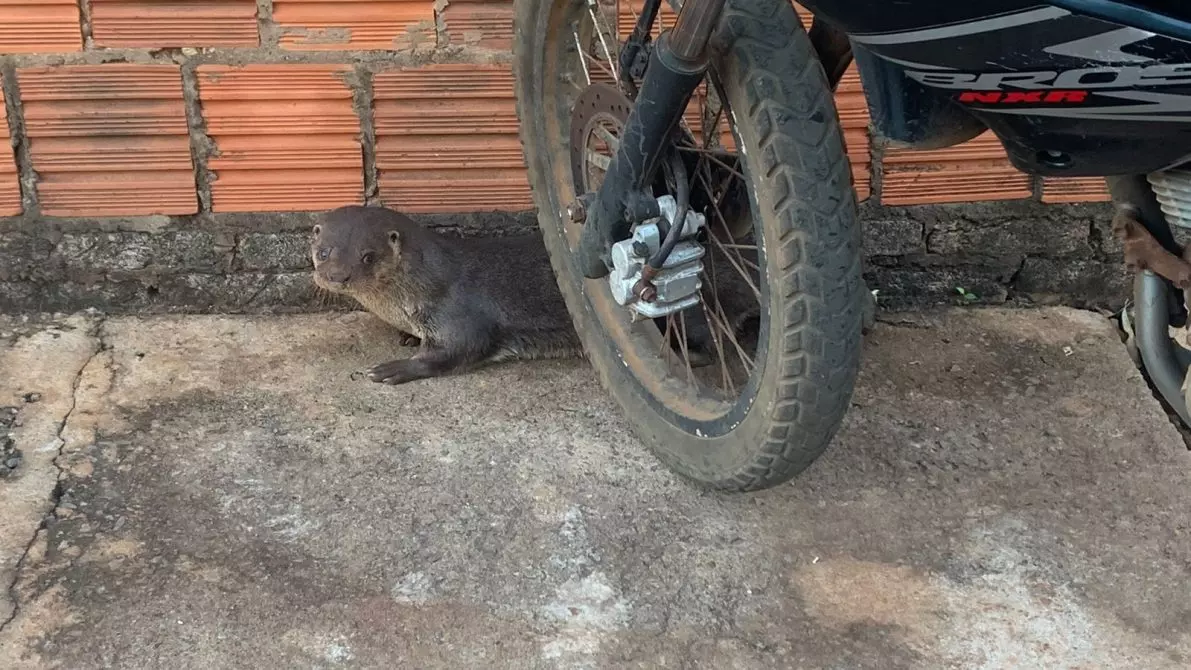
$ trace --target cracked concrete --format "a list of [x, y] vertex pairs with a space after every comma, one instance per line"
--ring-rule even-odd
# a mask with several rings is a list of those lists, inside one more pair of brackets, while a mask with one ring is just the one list
[[[17, 614], [16, 602], [13, 596], [17, 572], [34, 541], [36, 532], [56, 504], [59, 472], [56, 462], [64, 442], [63, 434], [66, 424], [74, 409], [78, 382], [85, 367], [98, 351], [98, 343], [92, 332], [96, 322], [79, 317], [72, 317], [33, 332], [0, 351], [0, 404], [18, 405], [20, 425], [14, 431], [17, 447], [25, 454], [18, 476], [2, 483], [3, 512], [0, 516], [0, 584], [7, 585], [4, 594], [0, 595], [0, 631]], [[40, 399], [34, 403], [25, 402], [24, 397], [36, 393]], [[0, 331], [6, 330], [7, 324], [0, 320]]]
[[27, 458], [15, 479], [0, 479], [0, 576], [20, 605], [0, 634], [0, 668], [255, 668], [266, 657], [272, 667], [615, 668], [936, 668], [1184, 668], [1191, 662], [1191, 455], [1154, 400], [1106, 320], [1083, 311], [996, 309], [898, 316], [873, 331], [852, 412], [830, 452], [791, 485], [752, 496], [711, 495], [679, 481], [642, 451], [584, 363], [571, 361], [503, 365], [474, 374], [393, 388], [352, 380], [352, 372], [393, 354], [394, 335], [368, 316], [82, 318], [30, 325], [0, 318], [0, 406], [37, 391], [41, 401], [22, 405], [17, 438]]

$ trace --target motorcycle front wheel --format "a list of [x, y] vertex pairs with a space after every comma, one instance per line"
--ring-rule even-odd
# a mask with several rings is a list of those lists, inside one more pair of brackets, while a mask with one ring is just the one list
[[[566, 213], [579, 194], [596, 189], [616, 147], [619, 128], [632, 104], [630, 93], [617, 91], [616, 54], [640, 7], [581, 0], [515, 0], [514, 70], [521, 138], [540, 225], [557, 279], [590, 361], [642, 441], [673, 471], [711, 488], [739, 491], [764, 489], [788, 481], [809, 466], [828, 447], [848, 409], [859, 365], [864, 291], [855, 196], [840, 123], [829, 83], [789, 0], [729, 0], [713, 41], [712, 65], [682, 124], [689, 142], [678, 147], [692, 164], [693, 206], [708, 218], [700, 240], [706, 251], [700, 305], [661, 319], [636, 319], [613, 299], [607, 280], [585, 280], [574, 256], [582, 226]], [[655, 196], [673, 187], [672, 175], [659, 178]]]

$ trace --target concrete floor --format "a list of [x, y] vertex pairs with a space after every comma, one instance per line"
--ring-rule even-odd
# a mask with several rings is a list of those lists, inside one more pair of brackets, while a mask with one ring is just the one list
[[699, 491], [672, 476], [636, 443], [584, 362], [508, 364], [470, 375], [391, 388], [352, 378], [352, 373], [395, 353], [394, 336], [368, 316], [73, 318], [42, 324], [0, 319], [0, 404], [19, 408], [14, 433], [23, 463], [0, 483], [0, 589], [0, 667], [7, 668], [827, 668], [1187, 668], [1191, 661], [1191, 456], [1131, 363], [1109, 323], [1096, 315], [1064, 309], [1017, 311], [996, 309], [888, 318], [869, 338], [862, 380], [844, 430], [827, 454], [794, 483], [762, 494], [728, 496]]

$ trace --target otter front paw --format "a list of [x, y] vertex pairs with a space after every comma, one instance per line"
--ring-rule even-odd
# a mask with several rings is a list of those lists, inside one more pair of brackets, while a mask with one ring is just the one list
[[399, 333], [399, 344], [404, 347], [418, 347], [421, 343], [421, 339], [417, 336], [404, 332]]
[[373, 382], [395, 385], [401, 384], [421, 378], [426, 376], [417, 362], [411, 359], [399, 359], [375, 365], [368, 370], [368, 376]]

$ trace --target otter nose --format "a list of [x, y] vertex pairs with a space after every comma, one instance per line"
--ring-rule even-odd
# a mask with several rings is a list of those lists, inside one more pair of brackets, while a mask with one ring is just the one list
[[328, 282], [336, 284], [345, 284], [350, 279], [351, 275], [350, 271], [333, 269], [324, 271], [324, 276]]

